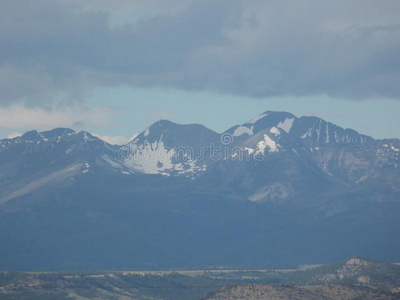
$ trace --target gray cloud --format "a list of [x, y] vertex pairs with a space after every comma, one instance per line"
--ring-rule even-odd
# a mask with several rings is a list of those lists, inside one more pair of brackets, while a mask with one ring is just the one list
[[64, 127], [75, 128], [80, 130], [85, 128], [87, 126], [109, 126], [112, 122], [116, 115], [116, 113], [113, 109], [105, 107], [90, 107], [82, 105], [59, 106], [51, 109], [47, 109], [39, 107], [30, 108], [20, 105], [15, 105], [10, 107], [0, 108], [0, 128], [3, 128], [13, 130], [28, 130], [32, 128], [40, 130], [48, 130], [57, 127]]
[[[78, 101], [94, 88], [112, 86], [151, 87], [159, 86], [190, 90], [203, 90], [255, 97], [294, 95], [302, 96], [324, 94], [352, 99], [380, 97], [400, 98], [400, 20], [400, 2], [396, 0], [380, 0], [328, 1], [312, 0], [295, 1], [193, 0], [170, 0], [163, 2], [170, 8], [179, 3], [179, 9], [161, 11], [154, 0], [146, 2], [119, 0], [111, 7], [103, 0], [88, 0], [83, 8], [78, 7], [79, 1], [51, 0], [2, 0], [0, 4], [0, 105], [22, 103], [33, 106], [63, 101]], [[119, 26], [111, 26], [116, 20]]]

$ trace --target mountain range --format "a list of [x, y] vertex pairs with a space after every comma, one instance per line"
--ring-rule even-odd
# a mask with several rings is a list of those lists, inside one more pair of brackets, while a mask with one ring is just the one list
[[126, 145], [120, 146], [110, 145], [87, 132], [61, 128], [43, 132], [30, 131], [17, 138], [0, 140], [0, 269], [28, 270], [141, 268], [145, 269], [223, 266], [291, 266], [337, 261], [356, 255], [391, 261], [400, 260], [400, 139], [377, 140], [350, 129], [345, 129], [316, 117], [297, 117], [289, 113], [267, 111], [247, 122], [233, 127], [220, 134], [198, 124], [180, 125], [164, 120], [154, 123]]

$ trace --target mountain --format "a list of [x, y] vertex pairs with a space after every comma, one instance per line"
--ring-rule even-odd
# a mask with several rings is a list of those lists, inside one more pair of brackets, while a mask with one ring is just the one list
[[134, 171], [149, 174], [175, 175], [178, 176], [184, 175], [189, 176], [200, 172], [204, 172], [206, 168], [204, 162], [200, 162], [196, 160], [201, 154], [201, 150], [212, 143], [219, 142], [219, 134], [212, 131], [201, 125], [179, 125], [169, 121], [161, 120], [151, 126], [124, 147], [121, 149], [121, 157], [125, 165]]
[[125, 146], [112, 146], [86, 132], [60, 128], [44, 132], [30, 131], [18, 138], [0, 140], [0, 245], [0, 269], [31, 270], [122, 268], [163, 268], [221, 266], [291, 266], [331, 262], [357, 255], [388, 261], [400, 260], [400, 169], [398, 165], [400, 143], [398, 139], [377, 140], [350, 129], [344, 129], [316, 117], [296, 117], [290, 113], [267, 111], [241, 125], [235, 126], [220, 134], [196, 124], [180, 125], [165, 120], [157, 121]]
[[39, 133], [36, 130], [27, 132], [20, 137], [0, 141], [0, 203], [7, 201], [22, 195], [27, 194], [42, 187], [50, 186], [58, 182], [67, 181], [77, 175], [99, 170], [115, 172], [116, 168], [126, 169], [119, 159], [118, 154], [118, 147], [112, 146], [93, 136], [89, 133], [83, 131], [78, 133], [70, 129], [60, 128]]
[[[328, 192], [330, 194], [339, 189], [354, 190], [366, 190], [372, 185], [384, 192], [395, 193], [394, 198], [398, 196], [400, 180], [398, 165], [400, 144], [398, 139], [378, 141], [364, 135], [358, 134], [355, 130], [344, 129], [315, 117], [305, 117], [297, 118], [291, 114], [283, 112], [271, 112], [267, 111], [246, 123], [232, 128], [226, 132], [235, 137], [234, 146], [245, 149], [246, 153], [261, 158], [257, 164], [240, 162], [229, 166], [229, 174], [232, 174], [232, 185], [243, 192], [246, 197], [254, 201], [280, 201], [291, 198], [298, 202], [300, 197], [309, 197], [311, 193]], [[264, 172], [267, 167], [270, 171]]]

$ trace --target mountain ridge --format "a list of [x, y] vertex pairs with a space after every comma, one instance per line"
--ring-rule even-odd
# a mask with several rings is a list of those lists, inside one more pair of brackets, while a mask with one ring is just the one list
[[[166, 176], [183, 176], [191, 178], [206, 176], [221, 168], [231, 177], [240, 175], [244, 167], [249, 177], [254, 177], [255, 169], [266, 164], [272, 166], [272, 160], [278, 157], [280, 161], [287, 161], [286, 166], [297, 174], [295, 178], [311, 176], [325, 178], [326, 184], [336, 182], [349, 186], [382, 177], [391, 172], [397, 173], [400, 145], [400, 139], [377, 140], [350, 129], [345, 129], [316, 117], [297, 117], [290, 113], [267, 111], [240, 125], [234, 126], [220, 134], [198, 124], [190, 124], [180, 125], [167, 120], [159, 120], [150, 126], [124, 146], [111, 145], [85, 131], [76, 132], [67, 128], [58, 128], [45, 132], [29, 131], [20, 137], [0, 140], [0, 163], [2, 157], [7, 157], [7, 148], [24, 142], [32, 144], [29, 149], [31, 155], [37, 151], [47, 151], [55, 159], [45, 164], [53, 164], [58, 161], [71, 161], [71, 157], [82, 154], [79, 163], [84, 174], [94, 169], [108, 170], [126, 175], [135, 174], [158, 174]], [[260, 201], [265, 198], [285, 199], [293, 194], [294, 186], [286, 183], [273, 184], [268, 186], [252, 185], [256, 193], [243, 195], [255, 201]], [[59, 144], [68, 145], [68, 149], [64, 149], [65, 153], [52, 154]], [[307, 176], [299, 174], [307, 169], [302, 166], [306, 161], [308, 166]], [[397, 180], [392, 175], [392, 186], [396, 189]], [[252, 182], [258, 182], [258, 178], [252, 178]], [[294, 169], [288, 165], [299, 166]], [[64, 168], [72, 166], [64, 164]]]
[[[269, 115], [283, 115], [287, 118], [292, 118], [298, 120], [309, 120], [321, 121], [345, 131], [351, 132], [362, 136], [371, 140], [377, 141], [381, 141], [400, 140], [399, 138], [390, 138], [376, 139], [364, 134], [362, 134], [355, 130], [350, 128], [345, 128], [335, 124], [331, 122], [326, 121], [320, 117], [312, 116], [304, 116], [298, 117], [289, 112], [281, 111], [271, 111], [267, 110], [267, 111], [240, 125], [235, 125], [228, 129], [222, 132], [221, 134], [229, 132], [233, 129], [247, 124], [253, 124], [260, 120]], [[64, 131], [68, 133], [78, 133], [74, 130], [69, 128], [56, 127], [51, 130], [42, 131], [32, 130], [26, 132], [20, 136], [12, 138], [8, 138], [0, 139], [0, 141], [13, 140], [20, 138], [25, 135], [35, 134], [39, 134], [47, 136], [47, 134], [55, 133], [59, 131]], [[180, 124], [166, 119], [160, 119], [152, 124], [140, 133], [138, 135], [145, 133], [147, 129], [160, 124], [169, 124], [179, 128], [179, 126], [186, 127], [195, 126], [202, 127], [217, 134], [220, 134], [208, 128], [201, 124], [195, 123]], [[85, 132], [93, 137], [89, 132], [85, 131], [79, 131], [81, 132]], [[131, 141], [127, 142], [128, 145]], [[138, 137], [136, 135], [135, 139]], [[106, 141], [103, 142], [107, 143]]]

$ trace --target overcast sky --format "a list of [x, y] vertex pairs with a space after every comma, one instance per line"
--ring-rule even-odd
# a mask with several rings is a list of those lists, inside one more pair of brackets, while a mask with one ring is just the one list
[[350, 127], [378, 138], [400, 136], [400, 0], [338, 0], [332, 1], [310, 0], [287, 1], [271, 0], [87, 0], [0, 0], [0, 137], [20, 133], [30, 129], [42, 130], [60, 126], [87, 130], [120, 142], [145, 128], [158, 119], [163, 118], [186, 123], [201, 123], [217, 131], [222, 131], [235, 124], [241, 123], [266, 110], [285, 110], [300, 115], [317, 115], [344, 127]]

